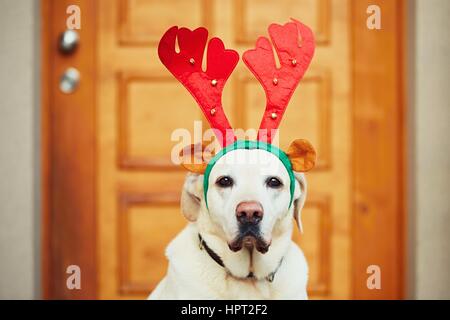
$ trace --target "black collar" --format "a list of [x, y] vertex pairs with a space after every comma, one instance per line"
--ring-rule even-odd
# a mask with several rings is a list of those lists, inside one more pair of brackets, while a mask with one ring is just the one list
[[218, 264], [222, 267], [225, 268], [225, 266], [220, 256], [215, 253], [205, 242], [200, 234], [198, 234], [199, 240], [200, 241], [199, 245], [201, 250], [204, 248], [211, 258]]
[[[199, 240], [199, 246], [200, 250], [205, 249], [205, 250], [208, 254], [216, 263], [222, 267], [231, 275], [229, 271], [225, 266], [221, 257], [212, 250], [206, 243], [200, 234], [198, 234]], [[275, 275], [281, 265], [283, 258], [281, 258], [279, 263], [276, 269], [268, 275], [265, 279], [270, 282], [273, 282], [274, 278]], [[251, 279], [255, 278], [252, 272], [250, 272], [247, 277], [247, 278]]]

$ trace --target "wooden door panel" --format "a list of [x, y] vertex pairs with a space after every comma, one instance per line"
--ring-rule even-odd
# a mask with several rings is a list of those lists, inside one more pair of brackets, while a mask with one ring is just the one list
[[[342, 61], [338, 72], [334, 62], [324, 59], [316, 60], [294, 94], [280, 130], [280, 145], [285, 149], [294, 138], [308, 138], [318, 150], [318, 166], [308, 177], [311, 198], [307, 202], [304, 214], [304, 235], [295, 234], [310, 263], [310, 279], [309, 292], [313, 298], [349, 297], [348, 277], [345, 273], [332, 281], [333, 270], [329, 263], [348, 271], [349, 262], [348, 249], [350, 241], [349, 232], [337, 237], [336, 228], [347, 230], [350, 215], [348, 191], [350, 187], [349, 181], [341, 180], [338, 184], [341, 191], [336, 191], [333, 181], [338, 174], [349, 175], [348, 159], [350, 154], [349, 125], [346, 120], [349, 116], [349, 82], [348, 50], [344, 50], [349, 40], [345, 37], [348, 20], [345, 14], [346, 1], [336, 5], [327, 0], [277, 1], [193, 1], [188, 9], [185, 1], [116, 1], [101, 1], [99, 60], [103, 61], [100, 70], [99, 118], [103, 126], [99, 131], [102, 150], [99, 164], [103, 169], [99, 177], [101, 204], [99, 214], [103, 223], [100, 227], [100, 242], [113, 242], [118, 245], [105, 244], [109, 249], [108, 254], [102, 249], [100, 269], [103, 275], [119, 268], [120, 274], [99, 289], [103, 297], [145, 297], [162, 277], [167, 264], [163, 255], [165, 246], [183, 225], [177, 202], [184, 172], [173, 165], [169, 158], [174, 142], [170, 141], [171, 132], [178, 128], [192, 129], [194, 120], [202, 119], [201, 113], [188, 93], [161, 65], [157, 57], [157, 43], [163, 32], [173, 24], [195, 28], [203, 24], [210, 28], [210, 36], [222, 36], [227, 47], [236, 48], [240, 53], [253, 46], [259, 35], [267, 35], [267, 26], [274, 21], [285, 23], [291, 15], [310, 24], [315, 31], [320, 48], [316, 51], [319, 56], [331, 56]], [[258, 127], [265, 104], [265, 96], [261, 86], [246, 67], [241, 63], [231, 77], [224, 96], [225, 109], [233, 126], [244, 130]], [[124, 197], [134, 199], [145, 193], [149, 199], [146, 203], [124, 208]], [[156, 195], [167, 198], [167, 194], [172, 195], [173, 203], [161, 207]], [[337, 30], [331, 35], [328, 30], [328, 17], [334, 22]], [[337, 141], [344, 153], [335, 157]], [[331, 119], [334, 110], [341, 110], [342, 116]], [[341, 162], [332, 164], [331, 159], [341, 157]], [[339, 42], [332, 42], [334, 34], [339, 34]], [[193, 15], [181, 15], [188, 10]], [[168, 229], [162, 235], [156, 231]], [[333, 131], [333, 125], [341, 129]]]
[[232, 11], [235, 18], [235, 36], [236, 42], [247, 45], [253, 46], [258, 36], [266, 33], [268, 25], [276, 21], [279, 23], [285, 23], [291, 17], [301, 21], [311, 27], [319, 44], [327, 42], [329, 34], [329, 16], [331, 8], [331, 0], [283, 0], [279, 1], [263, 0], [236, 0]]
[[119, 7], [118, 15], [119, 38], [122, 45], [128, 45], [132, 46], [141, 45], [157, 45], [163, 33], [170, 27], [174, 25], [183, 26], [209, 26], [211, 14], [210, 8], [208, 0], [170, 0], [166, 1], [154, 0], [119, 0], [114, 5]]
[[168, 244], [187, 223], [179, 211], [179, 201], [177, 193], [155, 194], [142, 194], [137, 193], [122, 193], [120, 197], [118, 240], [120, 244], [118, 253], [120, 270], [119, 287], [119, 294], [123, 296], [135, 296], [139, 297], [146, 296], [155, 287], [165, 274], [168, 266], [165, 256], [165, 250], [161, 250], [163, 246]]
[[119, 74], [118, 102], [119, 106], [118, 117], [119, 125], [118, 132], [120, 165], [125, 168], [129, 167], [133, 168], [154, 170], [161, 169], [181, 169], [174, 166], [171, 160], [171, 150], [173, 145], [170, 141], [172, 132], [178, 128], [183, 128], [202, 117], [201, 113], [186, 90], [180, 85], [178, 81], [169, 74], [162, 76], [155, 76], [150, 73], [137, 73], [128, 72]]
[[330, 266], [331, 256], [331, 235], [332, 229], [331, 216], [329, 198], [325, 196], [321, 197], [316, 195], [309, 198], [301, 215], [303, 230], [301, 234], [297, 228], [294, 228], [293, 240], [301, 247], [307, 260], [309, 269], [308, 292], [311, 299], [323, 298], [329, 296], [331, 288], [330, 277], [331, 279], [331, 270]]

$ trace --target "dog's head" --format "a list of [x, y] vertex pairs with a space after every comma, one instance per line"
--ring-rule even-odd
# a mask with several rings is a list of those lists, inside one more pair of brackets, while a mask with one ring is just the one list
[[[206, 161], [183, 163], [186, 168], [197, 174], [188, 176], [183, 192], [182, 203], [183, 211], [189, 220], [196, 220], [201, 227], [224, 238], [231, 250], [238, 251], [244, 247], [255, 248], [262, 253], [267, 251], [272, 240], [282, 226], [289, 227], [285, 221], [291, 222], [289, 213], [294, 213], [299, 224], [299, 213], [305, 197], [306, 187], [303, 175], [297, 175], [297, 180], [293, 172], [303, 172], [312, 168], [315, 160], [315, 152], [309, 142], [300, 139], [293, 142], [286, 154], [271, 144], [292, 94], [308, 68], [314, 54], [315, 48], [314, 36], [311, 29], [299, 21], [293, 20], [283, 25], [271, 24], [268, 29], [270, 40], [266, 37], [259, 37], [254, 49], [247, 50], [242, 57], [244, 62], [264, 88], [267, 100], [266, 106], [257, 136], [257, 142], [242, 141], [246, 148], [234, 147], [238, 142], [222, 107], [222, 93], [226, 82], [239, 61], [239, 55], [235, 50], [227, 49], [219, 38], [212, 38], [207, 44], [208, 32], [205, 28], [198, 28], [192, 31], [186, 28], [170, 27], [162, 37], [158, 46], [158, 54], [162, 62], [170, 71], [188, 90], [196, 100], [223, 148], [208, 164]], [[207, 68], [203, 71], [202, 64], [203, 55], [207, 61]], [[279, 66], [275, 64], [274, 50], [278, 53]], [[260, 149], [259, 143], [265, 145], [267, 149]], [[279, 150], [278, 154], [271, 151], [274, 149]]]
[[[267, 252], [273, 238], [285, 233], [286, 229], [291, 228], [292, 216], [296, 219], [298, 225], [301, 229], [300, 213], [306, 198], [306, 181], [303, 172], [296, 172], [292, 175], [277, 155], [266, 150], [256, 149], [237, 149], [226, 153], [218, 159], [207, 175], [204, 174], [205, 164], [200, 163], [185, 165], [192, 173], [187, 175], [182, 194], [182, 210], [187, 219], [191, 221], [196, 221], [209, 231], [222, 238], [227, 242], [230, 249], [237, 252], [243, 248], [258, 250], [261, 254]], [[314, 164], [315, 154], [310, 144], [303, 140], [291, 146], [287, 154], [290, 158], [291, 163], [298, 163], [292, 167], [304, 171], [309, 170]]]

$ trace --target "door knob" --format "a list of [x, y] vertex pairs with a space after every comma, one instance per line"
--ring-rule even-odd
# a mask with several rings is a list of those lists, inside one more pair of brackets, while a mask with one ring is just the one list
[[78, 86], [79, 84], [80, 78], [80, 74], [78, 70], [75, 68], [71, 67], [67, 69], [66, 69], [64, 73], [61, 75], [60, 80], [59, 87], [62, 92], [66, 94], [69, 94], [74, 92]]
[[62, 32], [59, 38], [59, 49], [61, 53], [66, 54], [70, 54], [74, 52], [78, 46], [79, 42], [79, 36], [78, 32], [74, 30], [69, 29], [63, 32]]

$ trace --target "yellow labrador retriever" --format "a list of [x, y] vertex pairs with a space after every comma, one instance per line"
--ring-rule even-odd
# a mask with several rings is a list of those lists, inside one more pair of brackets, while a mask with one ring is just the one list
[[[226, 118], [221, 103], [221, 97], [224, 84], [238, 62], [239, 56], [234, 50], [225, 49], [220, 39], [212, 38], [208, 44], [206, 72], [201, 68], [207, 37], [207, 30], [201, 27], [193, 31], [185, 28], [171, 27], [161, 39], [158, 51], [161, 61], [195, 98], [224, 148], [207, 163], [202, 155], [197, 163], [195, 149], [181, 164], [193, 173], [188, 174], [182, 191], [181, 204], [182, 212], [190, 222], [182, 232], [169, 244], [166, 253], [169, 263], [167, 274], [148, 299], [307, 299], [308, 268], [302, 250], [291, 240], [294, 217], [301, 229], [300, 215], [306, 196], [306, 181], [303, 173], [314, 166], [315, 152], [309, 142], [300, 139], [292, 142], [286, 154], [271, 143], [292, 94], [308, 67], [314, 52], [314, 40], [311, 30], [300, 22], [295, 20], [284, 25], [273, 24], [268, 28], [272, 42], [264, 37], [259, 37], [255, 48], [244, 53], [243, 60], [264, 87], [267, 98], [267, 103], [256, 142], [236, 139]], [[272, 48], [272, 44], [277, 52], [280, 66], [276, 66]], [[179, 48], [175, 50], [176, 38]], [[206, 151], [201, 147], [201, 155]]]

